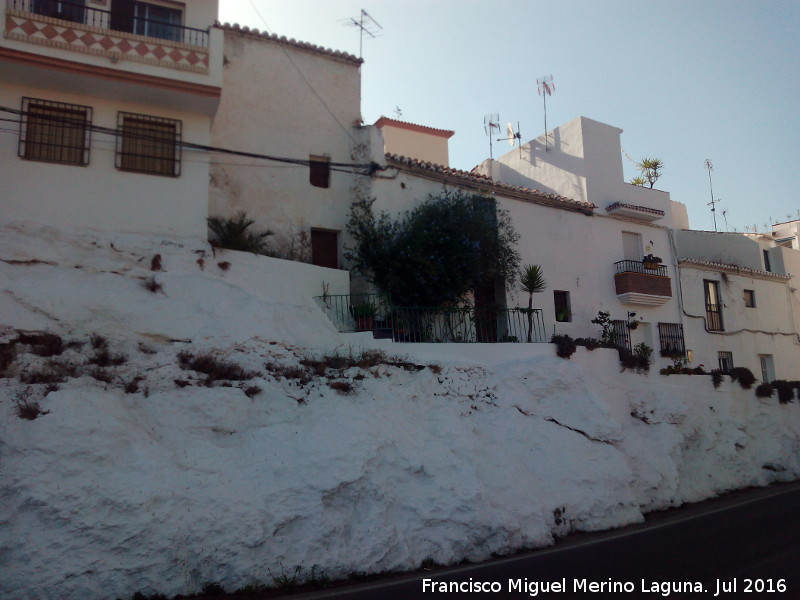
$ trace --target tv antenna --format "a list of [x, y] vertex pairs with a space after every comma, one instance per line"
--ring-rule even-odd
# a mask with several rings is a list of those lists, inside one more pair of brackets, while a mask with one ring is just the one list
[[358, 28], [360, 31], [359, 58], [363, 58], [363, 42], [365, 33], [372, 38], [377, 38], [379, 31], [383, 29], [382, 26], [363, 9], [361, 9], [359, 19], [353, 18], [345, 19], [344, 25]]
[[714, 200], [712, 181], [711, 177], [711, 173], [713, 169], [713, 165], [710, 159], [705, 159], [704, 163], [705, 167], [708, 171], [709, 183], [710, 184], [711, 200], [707, 205], [711, 206], [711, 210], [713, 218], [715, 232], [717, 231], [716, 216], [716, 206], [714, 206], [722, 200], [718, 199]]
[[554, 90], [553, 75], [546, 75], [537, 79], [537, 87], [539, 95], [543, 97], [544, 109], [545, 146], [545, 150], [548, 151], [548, 135], [547, 124], [546, 101], [546, 97], [551, 95]]
[[722, 213], [725, 223], [726, 231], [730, 231], [727, 219], [727, 215], [728, 211], [727, 210], [723, 210]]
[[402, 110], [398, 105], [393, 111], [395, 115], [396, 118], [399, 119], [402, 117]]
[[521, 147], [521, 134], [519, 125], [518, 121], [517, 130], [515, 133], [512, 123], [507, 124], [507, 138], [500, 138], [496, 141], [502, 141], [504, 140], [508, 141], [509, 145], [513, 147], [516, 140], [519, 145], [520, 151], [520, 157], [522, 156]]
[[493, 158], [492, 138], [495, 128], [499, 133], [500, 129], [499, 118], [499, 113], [492, 113], [484, 116], [484, 127], [486, 135], [489, 137], [490, 153], [490, 158]]

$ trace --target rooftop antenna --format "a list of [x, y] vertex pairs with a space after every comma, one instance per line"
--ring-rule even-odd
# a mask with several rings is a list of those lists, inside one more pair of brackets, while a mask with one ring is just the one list
[[711, 208], [714, 224], [714, 228], [715, 232], [717, 231], [716, 216], [716, 209], [715, 204], [721, 201], [720, 199], [714, 200], [713, 189], [711, 177], [711, 172], [713, 169], [713, 165], [710, 159], [705, 159], [704, 163], [705, 167], [708, 171], [709, 182], [710, 186], [711, 198], [711, 202], [707, 203]]
[[402, 110], [398, 105], [393, 111], [397, 119], [400, 119], [402, 116]]
[[722, 213], [725, 223], [726, 231], [730, 231], [727, 219], [727, 215], [728, 211], [727, 210], [723, 210]]
[[361, 9], [359, 19], [353, 18], [345, 19], [345, 25], [358, 28], [360, 32], [359, 58], [363, 58], [363, 42], [365, 33], [373, 38], [377, 37], [378, 32], [383, 29], [382, 26], [363, 9]]
[[545, 146], [545, 150], [548, 151], [548, 135], [547, 124], [546, 101], [546, 97], [551, 95], [554, 90], [553, 75], [546, 75], [537, 79], [537, 87], [539, 95], [543, 97], [544, 109]]
[[493, 113], [484, 116], [484, 127], [486, 134], [489, 138], [490, 152], [490, 158], [493, 158], [492, 137], [495, 128], [499, 133], [500, 129], [499, 118], [499, 113]]
[[520, 127], [518, 121], [517, 130], [515, 133], [512, 123], [507, 124], [507, 138], [500, 138], [496, 141], [501, 141], [506, 140], [509, 144], [512, 148], [516, 140], [519, 145], [520, 151], [520, 157], [522, 156], [521, 145], [521, 136]]

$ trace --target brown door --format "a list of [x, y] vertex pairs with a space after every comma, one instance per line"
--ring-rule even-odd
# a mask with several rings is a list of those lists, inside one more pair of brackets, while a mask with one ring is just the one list
[[338, 232], [336, 231], [311, 229], [311, 238], [312, 264], [335, 269], [339, 267], [338, 254]]

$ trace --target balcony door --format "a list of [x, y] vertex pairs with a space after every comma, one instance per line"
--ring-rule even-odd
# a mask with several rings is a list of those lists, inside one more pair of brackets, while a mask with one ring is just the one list
[[68, 1], [52, 0], [33, 0], [33, 13], [80, 23], [84, 23], [85, 0], [72, 0]]
[[642, 248], [641, 235], [637, 233], [623, 231], [622, 234], [624, 260], [637, 261], [641, 261], [643, 257]]
[[115, 0], [111, 16], [111, 29], [133, 33], [146, 36], [177, 41], [181, 41], [181, 28], [183, 16], [183, 11], [179, 8], [175, 8], [163, 5], [135, 0]]
[[708, 331], [724, 331], [722, 315], [722, 304], [720, 299], [719, 282], [711, 280], [704, 280], [706, 312], [706, 326]]

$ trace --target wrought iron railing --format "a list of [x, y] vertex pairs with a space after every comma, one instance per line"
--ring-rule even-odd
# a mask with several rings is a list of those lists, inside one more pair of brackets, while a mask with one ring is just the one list
[[398, 342], [425, 343], [461, 342], [465, 343], [530, 342], [542, 343], [547, 341], [542, 309], [509, 308], [443, 307], [396, 307], [385, 297], [378, 294], [355, 294], [351, 295], [327, 295], [315, 297], [315, 301], [340, 332], [371, 331], [382, 337], [390, 337]]
[[156, 18], [146, 18], [133, 12], [109, 11], [87, 6], [84, 2], [55, 0], [6, 0], [9, 9], [51, 17], [104, 29], [126, 32], [204, 47], [208, 47], [208, 30], [187, 27]]
[[724, 331], [721, 306], [717, 304], [706, 303], [706, 327], [708, 331]]
[[392, 307], [389, 301], [385, 297], [378, 294], [355, 294], [351, 295], [328, 295], [318, 296], [313, 299], [340, 332], [387, 330], [392, 329], [389, 324]]
[[394, 307], [392, 314], [392, 331], [394, 340], [400, 342], [423, 343], [475, 343], [528, 342], [543, 343], [547, 341], [542, 309], [455, 307], [451, 308], [417, 307]]
[[645, 266], [645, 264], [651, 265], [651, 263], [643, 263], [642, 261], [630, 260], [622, 260], [614, 263], [617, 274], [628, 272], [639, 273], [667, 277], [668, 275], [667, 267], [663, 265], [653, 266]]
[[679, 323], [658, 323], [660, 350], [661, 356], [668, 357], [684, 357], [686, 353], [685, 348], [683, 326]]

